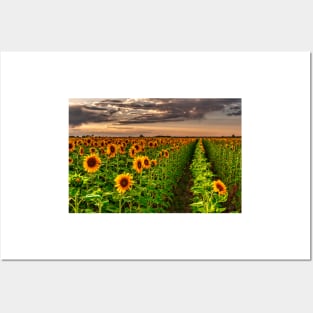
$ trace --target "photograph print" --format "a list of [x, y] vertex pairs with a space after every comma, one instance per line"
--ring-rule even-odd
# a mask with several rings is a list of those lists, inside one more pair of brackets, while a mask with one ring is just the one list
[[88, 98], [81, 99], [72, 98], [69, 103], [69, 213], [241, 213], [241, 99], [217, 98]]

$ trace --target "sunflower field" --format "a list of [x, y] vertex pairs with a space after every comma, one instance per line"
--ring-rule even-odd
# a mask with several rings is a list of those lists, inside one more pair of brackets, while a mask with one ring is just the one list
[[142, 137], [100, 137], [89, 136], [85, 137], [69, 137], [69, 213], [204, 213], [241, 212], [241, 139], [228, 138], [222, 142], [215, 138]]

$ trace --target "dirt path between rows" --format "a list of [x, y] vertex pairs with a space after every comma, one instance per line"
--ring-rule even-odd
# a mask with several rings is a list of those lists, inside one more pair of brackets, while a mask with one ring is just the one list
[[191, 173], [190, 168], [189, 169], [191, 163], [189, 162], [186, 166], [184, 170], [184, 173], [180, 180], [174, 188], [174, 196], [172, 204], [168, 210], [169, 213], [192, 213], [190, 205], [192, 203], [192, 199], [193, 195], [190, 189], [193, 185], [193, 182]]

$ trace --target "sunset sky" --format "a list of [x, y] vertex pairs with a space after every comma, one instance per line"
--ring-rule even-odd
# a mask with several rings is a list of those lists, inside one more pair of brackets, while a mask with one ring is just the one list
[[237, 136], [241, 136], [241, 99], [209, 99], [201, 98], [197, 99], [193, 98], [188, 99], [182, 98], [97, 98], [82, 99], [74, 98], [69, 100], [69, 136], [76, 136], [90, 135], [101, 136], [137, 136], [141, 135], [148, 136], [230, 136], [233, 134]]

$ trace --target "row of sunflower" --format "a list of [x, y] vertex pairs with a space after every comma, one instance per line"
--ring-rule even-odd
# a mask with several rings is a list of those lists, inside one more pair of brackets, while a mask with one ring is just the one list
[[192, 162], [190, 167], [193, 179], [193, 187], [190, 188], [193, 194], [193, 202], [191, 205], [192, 211], [198, 213], [214, 213], [223, 212], [226, 210], [225, 203], [227, 200], [228, 195], [226, 185], [220, 180], [214, 180], [215, 175], [211, 169], [211, 163], [206, 159], [205, 152], [201, 138], [197, 143], [197, 144]]
[[188, 139], [184, 138], [106, 138], [96, 137], [78, 138], [72, 137], [69, 141], [69, 211], [75, 213], [89, 213], [96, 212], [103, 213], [107, 212], [118, 213], [155, 212], [165, 212], [173, 200], [173, 187], [179, 180], [187, 163], [191, 157], [196, 140], [192, 138]]
[[241, 148], [241, 138], [212, 138], [203, 140], [203, 143], [207, 158], [211, 161], [212, 169], [218, 178], [219, 177], [228, 187], [228, 199], [227, 204], [229, 211], [234, 212], [241, 212], [241, 171], [241, 157], [242, 153]]

